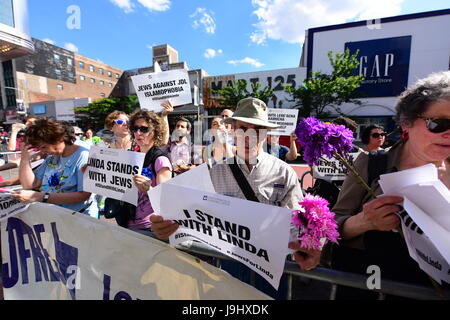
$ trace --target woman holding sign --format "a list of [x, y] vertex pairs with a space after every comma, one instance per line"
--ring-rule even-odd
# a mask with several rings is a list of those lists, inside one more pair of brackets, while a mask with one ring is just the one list
[[139, 191], [135, 219], [128, 222], [128, 228], [132, 229], [138, 232], [151, 235], [151, 223], [149, 218], [153, 211], [147, 192], [150, 188], [165, 182], [172, 177], [172, 166], [169, 159], [159, 148], [164, 142], [164, 138], [165, 128], [162, 119], [154, 113], [146, 110], [138, 110], [130, 116], [129, 128], [133, 135], [134, 141], [138, 147], [138, 151], [146, 153], [143, 172], [139, 175], [134, 175], [134, 181]]
[[[20, 181], [24, 190], [16, 192], [13, 197], [24, 202], [35, 202], [37, 201], [55, 204], [75, 211], [84, 212], [88, 205], [88, 200], [91, 194], [83, 191], [83, 174], [81, 169], [87, 162], [89, 152], [86, 148], [74, 144], [75, 140], [75, 136], [70, 131], [70, 127], [51, 119], [39, 119], [25, 131], [25, 141], [26, 145], [22, 148], [22, 160], [20, 164], [19, 171]], [[48, 155], [44, 162], [36, 172], [33, 172], [30, 162], [31, 147], [36, 147]]]

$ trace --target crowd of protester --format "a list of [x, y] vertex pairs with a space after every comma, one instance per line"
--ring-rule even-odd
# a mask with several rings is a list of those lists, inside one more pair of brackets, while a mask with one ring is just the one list
[[[298, 209], [298, 203], [303, 197], [297, 174], [286, 161], [296, 160], [298, 155], [295, 132], [290, 135], [290, 147], [279, 145], [279, 136], [270, 134], [270, 130], [276, 126], [268, 122], [267, 104], [256, 98], [245, 98], [238, 103], [235, 111], [224, 109], [220, 116], [212, 117], [208, 133], [200, 146], [192, 141], [193, 124], [186, 118], [178, 118], [173, 131], [169, 131], [168, 117], [174, 110], [169, 102], [163, 103], [164, 111], [160, 114], [140, 109], [129, 115], [120, 111], [111, 112], [105, 119], [105, 128], [113, 133], [112, 141], [107, 142], [95, 136], [92, 127], [84, 131], [65, 122], [29, 117], [21, 124], [13, 124], [7, 150], [20, 151], [19, 176], [4, 182], [1, 186], [20, 184], [23, 188], [12, 196], [21, 201], [51, 203], [98, 218], [101, 203], [105, 202], [105, 216], [110, 218], [108, 209], [118, 205], [115, 201], [83, 191], [83, 175], [91, 145], [145, 153], [144, 173], [134, 175], [133, 180], [138, 190], [138, 202], [136, 207], [128, 205], [126, 216], [115, 217], [119, 226], [166, 241], [179, 227], [175, 222], [165, 219], [154, 211], [146, 191], [205, 162], [209, 162], [211, 179], [217, 193], [286, 208]], [[333, 185], [332, 195], [315, 185], [311, 191], [329, 199], [339, 225], [342, 243], [330, 249], [331, 266], [336, 269], [364, 274], [367, 266], [371, 264], [381, 265], [387, 278], [428, 285], [425, 274], [409, 256], [405, 243], [398, 232], [391, 232], [399, 226], [398, 212], [402, 198], [386, 196], [372, 200], [350, 173], [343, 183]], [[438, 167], [440, 180], [450, 189], [450, 72], [442, 72], [422, 79], [402, 94], [396, 106], [396, 121], [403, 131], [402, 139], [386, 151], [382, 150], [386, 135], [383, 127], [376, 125], [368, 126], [362, 134], [363, 150], [354, 165], [367, 182], [369, 172], [369, 152], [382, 153], [387, 159], [383, 173], [405, 170], [430, 163]], [[310, 270], [318, 265], [322, 252], [302, 249], [296, 241], [288, 245], [296, 251], [294, 258], [302, 270]], [[221, 267], [243, 281], [250, 282], [250, 270], [237, 262], [227, 262]], [[284, 280], [278, 292], [269, 287], [261, 277], [257, 276], [255, 287], [277, 298], [283, 298]], [[347, 117], [335, 118], [335, 123], [342, 124], [356, 132], [357, 124]], [[349, 298], [366, 297], [357, 292], [343, 290], [342, 296]], [[377, 195], [382, 194], [377, 177], [370, 182]], [[38, 166], [33, 168], [32, 163], [40, 158], [45, 160]], [[242, 188], [243, 183], [250, 184], [250, 193]], [[246, 133], [254, 132], [253, 136]]]

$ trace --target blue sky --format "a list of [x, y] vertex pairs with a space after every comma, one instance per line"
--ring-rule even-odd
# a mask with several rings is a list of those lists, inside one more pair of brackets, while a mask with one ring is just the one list
[[[190, 69], [203, 68], [211, 75], [218, 75], [297, 67], [299, 63], [304, 35], [307, 28], [396, 15], [443, 9], [449, 8], [448, 0], [279, 0], [56, 0], [29, 0], [30, 30], [31, 36], [77, 52], [86, 56], [125, 70], [151, 65], [152, 57], [151, 46], [168, 43], [178, 51], [180, 61], [186, 61]], [[74, 16], [66, 11], [73, 4], [80, 9], [80, 29], [67, 28], [67, 20]]]

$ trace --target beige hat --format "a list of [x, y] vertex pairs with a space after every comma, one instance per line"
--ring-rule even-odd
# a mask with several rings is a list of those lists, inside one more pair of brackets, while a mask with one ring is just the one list
[[250, 97], [242, 99], [238, 102], [236, 110], [233, 115], [234, 116], [224, 119], [224, 123], [230, 123], [234, 120], [238, 120], [243, 122], [265, 127], [273, 129], [279, 127], [278, 125], [270, 123], [268, 120], [268, 108], [264, 102], [259, 99]]

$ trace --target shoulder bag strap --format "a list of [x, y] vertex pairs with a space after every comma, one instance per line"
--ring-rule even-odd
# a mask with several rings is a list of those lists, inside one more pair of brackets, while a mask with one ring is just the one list
[[235, 179], [245, 196], [247, 200], [253, 201], [255, 202], [259, 202], [259, 201], [250, 185], [248, 181], [245, 177], [238, 165], [235, 163], [231, 163], [233, 164], [229, 164], [229, 166], [232, 172]]

